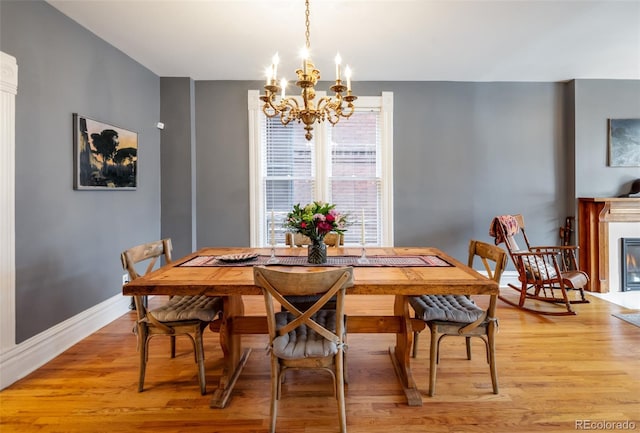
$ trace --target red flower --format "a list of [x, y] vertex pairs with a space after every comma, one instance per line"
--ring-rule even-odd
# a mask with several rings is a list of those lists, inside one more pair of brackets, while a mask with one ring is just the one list
[[332, 226], [330, 223], [323, 221], [322, 221], [317, 224], [318, 232], [321, 233], [325, 233], [325, 234], [331, 231], [333, 227]]
[[330, 213], [326, 215], [326, 221], [331, 223], [335, 221], [335, 216], [331, 213]]
[[306, 221], [305, 223], [304, 221], [300, 223], [300, 227], [304, 229], [305, 228], [307, 227]]

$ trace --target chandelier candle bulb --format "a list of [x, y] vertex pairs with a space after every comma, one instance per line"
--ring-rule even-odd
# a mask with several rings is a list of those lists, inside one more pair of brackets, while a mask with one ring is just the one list
[[336, 81], [339, 81], [340, 79], [340, 75], [341, 57], [339, 53], [338, 52], [335, 58], [336, 68]]
[[345, 75], [347, 79], [347, 91], [351, 92], [351, 78], [352, 72], [348, 64], [345, 70]]
[[361, 228], [361, 244], [364, 245], [365, 245], [365, 216], [364, 209], [362, 209]]
[[308, 53], [308, 51], [306, 48], [302, 48], [300, 51], [300, 56], [302, 59], [302, 70], [303, 74], [306, 74], [306, 65]]
[[271, 246], [274, 247], [275, 245], [275, 225], [274, 216], [274, 212], [272, 209], [271, 214]]
[[272, 60], [272, 69], [273, 71], [272, 76], [275, 81], [277, 78], [277, 69], [279, 62], [279, 57], [277, 52], [273, 57]]

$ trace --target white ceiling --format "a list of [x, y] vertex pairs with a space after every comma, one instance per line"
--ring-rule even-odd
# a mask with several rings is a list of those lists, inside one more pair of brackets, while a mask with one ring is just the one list
[[[311, 0], [311, 51], [313, 60], [325, 79], [334, 79], [333, 59], [337, 50], [354, 71], [354, 81], [412, 81], [435, 80], [458, 81], [563, 81], [573, 79], [640, 79], [640, 0], [538, 0], [534, 1], [514, 0], [491, 1], [485, 0]], [[47, 0], [50, 4], [158, 75], [165, 77], [190, 77], [196, 80], [255, 80], [263, 78], [265, 69], [276, 50], [281, 58], [280, 74], [291, 80], [299, 63], [299, 53], [304, 44], [304, 0]]]

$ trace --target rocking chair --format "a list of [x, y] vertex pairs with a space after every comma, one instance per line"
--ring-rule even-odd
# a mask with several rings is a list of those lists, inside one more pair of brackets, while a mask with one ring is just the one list
[[[495, 238], [496, 246], [504, 242], [509, 255], [519, 275], [520, 287], [511, 284], [507, 285], [520, 293], [517, 302], [502, 295], [498, 297], [503, 301], [527, 311], [549, 315], [575, 315], [572, 304], [586, 303], [590, 302], [585, 298], [584, 289], [589, 281], [588, 275], [578, 269], [575, 251], [577, 246], [531, 246], [526, 234], [523, 215], [500, 215], [492, 220], [489, 234]], [[525, 305], [526, 300], [533, 301], [539, 301], [564, 306], [565, 310], [560, 311], [540, 308], [538, 303], [531, 306], [531, 301]], [[579, 293], [579, 299], [570, 299], [568, 292], [573, 289]], [[516, 238], [524, 242], [525, 249], [519, 248]]]

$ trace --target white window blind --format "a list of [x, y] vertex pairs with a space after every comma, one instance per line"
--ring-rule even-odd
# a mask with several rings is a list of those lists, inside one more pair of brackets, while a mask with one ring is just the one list
[[349, 214], [353, 225], [345, 234], [345, 244], [357, 244], [361, 242], [362, 220], [364, 212], [365, 241], [369, 245], [382, 245], [381, 205], [382, 201], [380, 158], [380, 111], [376, 110], [356, 111], [348, 120], [327, 129], [330, 146], [329, 183], [329, 201], [338, 204], [341, 211]]
[[267, 245], [271, 244], [271, 217], [273, 211], [275, 239], [275, 244], [285, 244], [285, 231], [282, 224], [287, 214], [297, 202], [304, 204], [314, 200], [316, 188], [315, 151], [315, 142], [308, 142], [304, 137], [304, 130], [296, 125], [284, 127], [281, 123], [279, 118], [267, 118], [264, 114], [261, 118], [261, 173], [262, 183], [261, 187], [264, 196], [262, 213], [266, 216], [263, 221], [261, 245]]
[[[385, 91], [386, 97], [361, 97], [357, 111], [348, 119], [342, 119], [333, 127], [327, 122], [314, 125], [313, 138], [310, 142], [305, 139], [303, 126], [294, 122], [284, 127], [278, 117], [268, 118], [262, 113], [258, 91], [249, 91], [250, 152], [251, 156], [251, 246], [268, 246], [271, 242], [272, 214], [274, 219], [275, 244], [282, 245], [285, 241], [284, 219], [296, 203], [304, 204], [317, 200], [334, 203], [340, 212], [349, 214], [349, 220], [352, 224], [345, 234], [345, 245], [359, 245], [361, 241], [362, 215], [364, 211], [366, 244], [370, 246], [378, 245], [393, 246], [392, 172], [392, 95]], [[383, 108], [382, 100], [388, 101]]]

